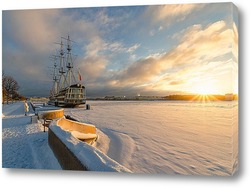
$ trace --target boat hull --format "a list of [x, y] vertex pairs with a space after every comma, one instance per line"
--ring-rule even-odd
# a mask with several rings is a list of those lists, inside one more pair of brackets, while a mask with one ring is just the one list
[[83, 85], [79, 84], [74, 84], [76, 85], [70, 85], [72, 86], [63, 89], [58, 92], [59, 93], [55, 95], [50, 97], [49, 105], [50, 104], [55, 106], [66, 107], [76, 107], [78, 106], [86, 103], [85, 87]]

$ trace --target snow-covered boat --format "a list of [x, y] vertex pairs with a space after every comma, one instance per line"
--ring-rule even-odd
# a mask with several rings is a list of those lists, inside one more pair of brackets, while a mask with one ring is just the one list
[[[53, 83], [53, 87], [50, 93], [49, 102], [49, 104], [56, 105], [54, 106], [73, 107], [78, 106], [86, 103], [86, 94], [85, 87], [82, 83], [81, 75], [79, 71], [77, 72], [78, 76], [78, 79], [76, 79], [75, 72], [73, 65], [73, 61], [71, 51], [72, 51], [72, 47], [71, 43], [74, 41], [71, 41], [69, 35], [67, 38], [61, 37], [61, 41], [60, 46], [60, 53], [55, 55], [51, 56], [51, 58], [54, 62]], [[63, 40], [67, 40], [66, 51], [64, 48]], [[58, 66], [58, 59], [60, 60]]]

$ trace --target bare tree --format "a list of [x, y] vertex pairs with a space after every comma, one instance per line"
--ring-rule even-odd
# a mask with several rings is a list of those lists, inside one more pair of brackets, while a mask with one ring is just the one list
[[6, 98], [6, 92], [4, 87], [3, 84], [5, 76], [5, 74], [3, 70], [2, 73], [2, 103], [3, 105]]
[[9, 99], [16, 94], [19, 88], [19, 86], [17, 82], [13, 77], [9, 76], [4, 76], [3, 74], [2, 81], [2, 85], [3, 89], [2, 87], [3, 97], [3, 101], [5, 100], [4, 97], [6, 98], [7, 104], [8, 104]]

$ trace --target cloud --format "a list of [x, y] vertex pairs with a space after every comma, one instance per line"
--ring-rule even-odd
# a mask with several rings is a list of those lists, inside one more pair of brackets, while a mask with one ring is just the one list
[[83, 58], [79, 61], [78, 66], [80, 69], [82, 73], [84, 81], [87, 83], [91, 83], [96, 81], [96, 79], [103, 77], [106, 73], [106, 66], [108, 62], [107, 61], [105, 58], [97, 57], [85, 57], [87, 58]]
[[123, 54], [126, 53], [133, 55], [133, 52], [140, 47], [140, 44], [135, 44], [131, 46], [127, 47], [122, 43], [117, 41], [113, 42], [110, 42], [106, 41], [98, 36], [95, 36], [85, 47], [85, 56], [83, 57], [78, 61], [79, 67], [82, 71], [84, 76], [85, 74], [86, 76], [86, 82], [96, 83], [98, 79], [103, 81], [102, 82], [107, 79], [107, 75], [111, 75], [109, 76], [110, 78], [112, 73], [106, 67], [113, 62], [111, 62], [111, 57], [121, 53]]
[[[152, 56], [135, 62], [124, 69], [119, 71], [115, 76], [115, 80], [114, 84], [119, 86], [123, 85], [124, 87], [145, 85], [149, 86], [160, 85], [162, 75], [166, 74], [168, 75], [172, 74], [171, 78], [169, 82], [164, 81], [165, 88], [171, 89], [173, 85], [180, 85], [186, 83], [187, 80], [195, 76], [195, 72], [206, 73], [204, 72], [209, 71], [212, 66], [211, 72], [213, 68], [222, 67], [223, 70], [225, 65], [224, 61], [214, 61], [214, 59], [219, 58], [225, 59], [227, 55], [231, 58], [230, 54], [232, 53], [232, 28], [228, 27], [224, 21], [217, 21], [219, 22], [212, 23], [203, 28], [201, 25], [195, 25], [188, 28], [181, 32], [181, 37], [179, 37], [179, 44], [169, 51], [156, 56]], [[212, 61], [217, 63], [210, 64], [211, 60]], [[219, 71], [215, 75], [219, 76]], [[179, 76], [183, 79], [178, 80]]]
[[172, 81], [168, 84], [173, 85], [179, 85], [185, 83], [183, 80], [174, 80], [176, 81]]
[[114, 53], [130, 53], [130, 54], [132, 53], [140, 47], [140, 44], [134, 44], [131, 46], [126, 47], [123, 43], [118, 41], [112, 42], [107, 41], [103, 43], [102, 47], [102, 51], [106, 51]]
[[[30, 84], [32, 77], [32, 83], [42, 84], [46, 83], [46, 87], [40, 88], [41, 91], [46, 90], [48, 94], [48, 86], [53, 84], [49, 82], [52, 71], [48, 68], [52, 66], [52, 62], [49, 60], [49, 56], [55, 52], [55, 49], [60, 49], [54, 42], [60, 42], [62, 36], [66, 37], [70, 33], [72, 39], [77, 42], [75, 47], [86, 51], [88, 60], [92, 57], [91, 62], [96, 60], [95, 67], [92, 71], [103, 68], [102, 63], [100, 63], [100, 57], [94, 56], [102, 49], [98, 49], [99, 45], [103, 43], [103, 41], [97, 28], [94, 24], [79, 16], [77, 12], [71, 12], [61, 9], [45, 9], [43, 10], [11, 10], [3, 12], [3, 70], [7, 73], [15, 76], [22, 88], [27, 88]], [[38, 92], [39, 88], [34, 87], [34, 92]], [[90, 70], [88, 62], [85, 70]], [[26, 90], [24, 89], [24, 94], [27, 94]], [[88, 46], [84, 46], [87, 42]], [[94, 41], [96, 43], [90, 43]]]
[[148, 58], [133, 63], [133, 64], [126, 68], [118, 72], [114, 77], [117, 81], [116, 83], [119, 85], [123, 85], [127, 86], [132, 85], [132, 86], [140, 84], [144, 84], [146, 82], [151, 81], [154, 77], [155, 76], [160, 74], [161, 72], [160, 64], [161, 64], [160, 60], [157, 60], [153, 58]]
[[[146, 7], [146, 12], [142, 9], [137, 9], [150, 23], [138, 23], [139, 15], [130, 9], [112, 9], [112, 12], [106, 8], [90, 9], [85, 9], [84, 11], [63, 9], [7, 11], [3, 11], [3, 69], [7, 69], [9, 73], [15, 74], [16, 78], [21, 82], [22, 86], [28, 86], [30, 81], [29, 78], [33, 78], [32, 83], [45, 83], [48, 85], [50, 73], [48, 67], [52, 65], [49, 59], [49, 55], [58, 47], [54, 42], [60, 42], [60, 37], [70, 35], [75, 42], [73, 47], [78, 50], [77, 52], [78, 56], [75, 63], [81, 70], [84, 82], [88, 88], [97, 93], [103, 89], [108, 93], [116, 93], [130, 91], [134, 93], [144, 91], [150, 93], [152, 90], [156, 92], [162, 88], [166, 91], [182, 88], [187, 86], [189, 80], [193, 81], [201, 76], [198, 72], [204, 73], [208, 70], [214, 73], [214, 77], [225, 74], [225, 61], [233, 54], [236, 60], [238, 56], [238, 31], [236, 25], [222, 20], [207, 25], [195, 24], [175, 33], [172, 37], [173, 41], [178, 42], [167, 50], [158, 52], [154, 49], [155, 45], [152, 40], [152, 54], [145, 55], [145, 49], [148, 47], [143, 45], [149, 41], [143, 41], [139, 31], [147, 32], [151, 31], [153, 36], [157, 31], [163, 34], [164, 28], [173, 24], [178, 23], [186, 19], [194, 12], [200, 10], [204, 6], [201, 4], [186, 4], [182, 5], [174, 5], [150, 6]], [[135, 27], [138, 32], [137, 38], [127, 36]], [[121, 16], [127, 11], [130, 11], [130, 15]], [[138, 16], [137, 18], [131, 20], [132, 16]]]
[[200, 9], [205, 5], [203, 4], [170, 4], [166, 5], [162, 5], [152, 6], [148, 6], [144, 14], [145, 18], [146, 18], [152, 22], [150, 23], [160, 23], [164, 25], [159, 27], [159, 30], [162, 30], [162, 27], [165, 26], [165, 27], [176, 22], [178, 22], [182, 21], [190, 14], [194, 12], [194, 10], [199, 9]]
[[128, 53], [132, 53], [140, 47], [140, 44], [134, 44], [134, 45], [128, 48], [127, 51]]
[[233, 28], [232, 36], [233, 42], [232, 40], [233, 45], [232, 43], [233, 46], [232, 51], [236, 61], [237, 64], [238, 62], [238, 29], [235, 23], [234, 22], [232, 26]]
[[105, 43], [99, 36], [94, 36], [96, 37], [92, 38], [91, 42], [90, 40], [89, 42], [85, 47], [85, 52], [86, 50], [85, 55], [88, 57], [97, 57], [99, 55], [100, 51], [102, 51], [104, 47]]
[[52, 26], [53, 18], [59, 19], [58, 10], [16, 10], [14, 11], [3, 11], [3, 17], [4, 21], [3, 22], [4, 32], [6, 29], [5, 37], [12, 38], [15, 43], [25, 47], [25, 48], [32, 49], [39, 51], [45, 51], [50, 49], [51, 43], [55, 37], [56, 33]]

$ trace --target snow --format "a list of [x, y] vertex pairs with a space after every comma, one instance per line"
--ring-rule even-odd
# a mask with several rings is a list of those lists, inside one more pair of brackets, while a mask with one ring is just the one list
[[[27, 117], [24, 114], [24, 103], [12, 103], [14, 104], [4, 105], [2, 118], [3, 118], [2, 136], [3, 150], [3, 168], [16, 168], [39, 169], [61, 169], [60, 165], [54, 155], [48, 144], [48, 134], [44, 132], [41, 123], [31, 123], [31, 118], [34, 113], [30, 112]], [[130, 170], [122, 166], [117, 162], [110, 158], [94, 147], [80, 141], [73, 135], [78, 133], [71, 133], [63, 130], [52, 122], [51, 129], [68, 147], [82, 162], [89, 170], [96, 171], [123, 172], [131, 172]], [[96, 137], [96, 134], [82, 134], [79, 136], [89, 137]], [[47, 110], [51, 107], [45, 106]], [[42, 112], [40, 110], [38, 114]]]
[[3, 105], [3, 112], [4, 116], [2, 119], [2, 168], [16, 168], [39, 169], [51, 169], [60, 170], [61, 168], [58, 162], [53, 153], [48, 145], [48, 134], [43, 132], [43, 127], [39, 123], [31, 124], [31, 118], [32, 112], [29, 113], [28, 116], [24, 116], [24, 104], [21, 102], [7, 105]]
[[91, 171], [96, 171], [117, 172], [132, 172], [128, 169], [127, 169], [116, 162], [100, 151], [93, 147], [85, 143], [80, 141], [73, 136], [70, 132], [64, 131], [61, 127], [57, 126], [55, 122], [52, 122], [52, 125], [50, 125], [50, 129], [56, 134], [59, 139], [66, 145], [69, 150], [73, 152], [86, 168]]
[[[103, 132], [107, 137], [99, 139], [96, 147], [101, 150], [102, 147], [106, 145], [106, 151], [102, 150], [107, 155], [132, 171], [136, 173], [160, 173], [190, 175], [215, 175], [226, 176], [231, 175], [238, 169], [238, 126], [237, 122], [238, 118], [238, 106], [236, 102], [209, 102], [207, 103], [175, 101], [166, 102], [154, 101], [88, 101], [92, 110], [78, 109], [65, 109], [65, 114], [71, 116], [84, 122], [96, 125], [100, 132]], [[105, 141], [110, 144], [105, 145]]]
[[83, 139], [81, 140], [88, 139], [92, 139], [97, 138], [97, 134], [93, 134], [89, 133], [88, 134], [79, 132], [80, 131], [72, 131], [71, 134], [75, 137], [79, 139]]
[[[87, 101], [91, 106], [91, 111], [84, 108], [65, 108], [65, 114], [86, 123], [96, 125], [98, 138], [94, 148], [90, 147], [84, 145], [71, 134], [61, 133], [61, 139], [67, 139], [70, 147], [77, 148], [77, 153], [84, 162], [90, 164], [94, 159], [96, 165], [90, 169], [95, 170], [101, 170], [105, 171], [102, 161], [116, 170], [116, 165], [120, 164], [127, 170], [128, 169], [135, 173], [158, 173], [192, 175], [213, 175], [225, 176], [232, 175], [238, 168], [238, 104], [235, 102], [211, 102], [207, 103], [170, 101], [166, 102], [158, 101]], [[3, 167], [10, 168], [22, 168], [59, 169], [60, 167], [47, 143], [47, 134], [43, 132], [43, 128], [38, 124], [30, 124], [30, 116], [24, 117], [23, 103], [16, 103], [3, 106]]]

